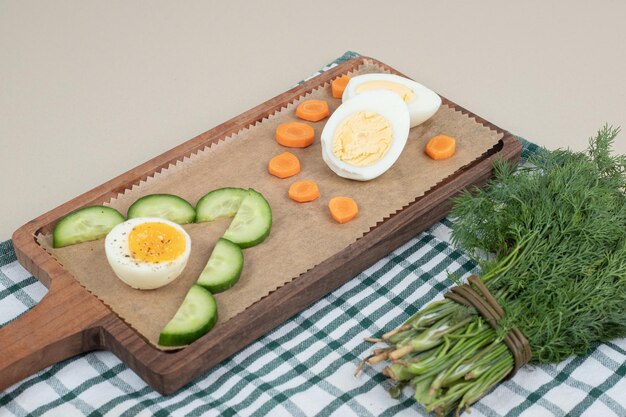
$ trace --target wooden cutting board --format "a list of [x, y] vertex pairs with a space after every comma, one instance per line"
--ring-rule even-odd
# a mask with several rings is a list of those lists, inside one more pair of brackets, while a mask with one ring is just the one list
[[50, 289], [38, 305], [15, 321], [0, 329], [0, 389], [4, 389], [16, 382], [45, 367], [72, 356], [92, 350], [104, 349], [112, 351], [149, 384], [162, 394], [172, 393], [211, 367], [233, 354], [350, 279], [388, 253], [445, 216], [451, 208], [449, 198], [465, 188], [483, 184], [492, 175], [492, 161], [497, 158], [515, 161], [519, 159], [521, 145], [512, 135], [444, 98], [443, 104], [474, 119], [476, 123], [501, 135], [499, 142], [399, 211], [379, 222], [359, 239], [339, 250], [310, 269], [216, 326], [211, 332], [189, 346], [174, 352], [166, 352], [158, 349], [103, 302], [81, 285], [75, 277], [36, 241], [36, 236], [50, 233], [58, 219], [72, 211], [85, 206], [107, 203], [166, 168], [263, 120], [341, 75], [355, 70], [366, 63], [375, 65], [389, 72], [401, 75], [391, 67], [370, 58], [362, 57], [344, 63], [188, 141], [35, 219], [18, 229], [12, 237], [18, 259], [23, 266]]

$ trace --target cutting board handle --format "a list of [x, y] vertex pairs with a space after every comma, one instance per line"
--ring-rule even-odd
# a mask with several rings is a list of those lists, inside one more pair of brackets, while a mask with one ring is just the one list
[[50, 365], [84, 352], [98, 349], [102, 347], [101, 327], [99, 323], [110, 311], [100, 303], [81, 286], [69, 276], [62, 276], [50, 282], [49, 291], [37, 305], [14, 321], [0, 328], [0, 391]]

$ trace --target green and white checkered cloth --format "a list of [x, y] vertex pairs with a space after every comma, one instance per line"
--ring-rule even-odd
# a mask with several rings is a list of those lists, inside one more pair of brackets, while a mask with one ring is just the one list
[[[476, 265], [461, 251], [453, 248], [449, 241], [450, 222], [444, 219], [388, 255], [344, 285], [203, 375], [172, 396], [162, 396], [148, 386], [116, 357], [110, 352], [92, 352], [54, 365], [0, 393], [0, 416], [167, 416], [236, 416], [405, 416], [426, 415], [422, 407], [413, 400], [408, 389], [398, 400], [391, 398], [386, 390], [390, 387], [378, 368], [366, 367], [357, 379], [353, 374], [360, 360], [368, 354], [372, 346], [363, 341], [364, 337], [380, 334], [399, 325], [431, 300], [439, 298], [454, 283], [447, 278], [449, 272], [464, 277], [478, 272]], [[626, 417], [626, 338], [604, 344], [597, 344], [587, 356], [572, 358], [556, 365], [523, 367], [514, 378], [501, 384], [472, 407], [472, 416], [577, 416]], [[10, 322], [33, 307], [46, 293], [46, 288], [17, 263], [11, 241], [0, 243], [0, 327]], [[536, 149], [535, 145], [525, 142], [525, 157]], [[355, 53], [348, 53], [332, 64], [354, 57]]]

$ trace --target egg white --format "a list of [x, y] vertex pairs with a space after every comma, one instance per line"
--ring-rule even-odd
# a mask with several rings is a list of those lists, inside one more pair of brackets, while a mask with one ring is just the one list
[[345, 102], [360, 94], [365, 93], [372, 90], [365, 91], [361, 93], [357, 93], [357, 89], [361, 84], [373, 81], [386, 81], [401, 84], [411, 89], [415, 94], [415, 98], [406, 104], [409, 112], [411, 121], [410, 127], [414, 127], [424, 122], [434, 115], [441, 105], [442, 101], [440, 96], [433, 91], [422, 85], [412, 80], [392, 74], [373, 73], [375, 74], [366, 74], [352, 77], [345, 88], [342, 98], [342, 102]]
[[[187, 263], [191, 249], [191, 238], [181, 226], [171, 221], [160, 218], [133, 218], [117, 225], [108, 233], [105, 239], [105, 251], [108, 262], [116, 275], [124, 282], [133, 288], [147, 290], [161, 287], [173, 281], [181, 274]], [[185, 250], [178, 258], [170, 261], [155, 263], [135, 260], [130, 252], [128, 238], [130, 233], [134, 227], [140, 224], [152, 222], [168, 224], [178, 230], [185, 237]]]
[[[405, 146], [410, 128], [410, 116], [406, 105], [400, 96], [387, 90], [373, 90], [359, 94], [352, 99], [341, 104], [329, 118], [321, 134], [322, 157], [331, 170], [341, 177], [356, 180], [365, 181], [373, 179], [383, 174], [395, 163]], [[379, 114], [389, 122], [393, 131], [393, 140], [387, 152], [382, 158], [370, 165], [364, 166], [353, 165], [339, 159], [333, 152], [333, 140], [337, 129], [346, 118], [358, 112], [374, 112]]]

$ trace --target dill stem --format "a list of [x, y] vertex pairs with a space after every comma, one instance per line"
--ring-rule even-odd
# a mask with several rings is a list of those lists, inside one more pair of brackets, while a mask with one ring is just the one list
[[496, 268], [491, 270], [487, 273], [481, 275], [481, 280], [485, 283], [498, 276], [504, 273], [513, 267], [521, 256], [525, 253], [528, 248], [528, 244], [537, 236], [536, 232], [529, 234], [514, 246], [513, 250], [505, 257], [499, 261]]
[[382, 339], [387, 340], [393, 336], [397, 334], [406, 330], [408, 330], [412, 327], [410, 325], [406, 324], [405, 324], [400, 327], [393, 330], [384, 334], [383, 333]]

